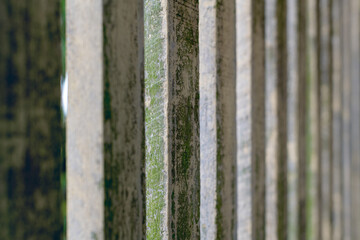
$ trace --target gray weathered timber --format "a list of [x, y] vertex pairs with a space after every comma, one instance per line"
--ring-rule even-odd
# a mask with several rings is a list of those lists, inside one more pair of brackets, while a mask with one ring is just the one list
[[274, 0], [270, 1], [266, 1], [266, 59], [266, 151], [266, 233], [267, 239], [287, 239], [287, 148], [285, 147], [287, 143], [287, 41], [287, 36], [286, 32], [287, 20], [287, 4], [286, 0]]
[[237, 143], [237, 239], [265, 239], [265, 28], [264, 24], [265, 12], [265, 1], [237, 0], [236, 4], [237, 58], [236, 105]]
[[333, 135], [332, 141], [333, 153], [333, 165], [332, 170], [333, 178], [333, 182], [332, 186], [333, 190], [332, 199], [333, 210], [332, 217], [333, 221], [332, 236], [333, 240], [338, 240], [342, 239], [343, 216], [342, 199], [342, 158], [342, 86], [342, 81], [341, 74], [342, 70], [341, 57], [341, 47], [340, 43], [341, 33], [341, 0], [333, 0], [332, 14], [333, 27], [331, 44], [332, 44], [333, 53], [332, 62], [332, 78], [333, 82], [332, 93], [332, 115], [333, 123], [332, 121]]
[[341, 41], [342, 49], [342, 64], [343, 68], [342, 75], [343, 88], [342, 111], [342, 127], [343, 137], [342, 146], [343, 182], [343, 206], [342, 204], [344, 217], [343, 228], [343, 239], [348, 240], [353, 239], [352, 235], [351, 212], [352, 212], [351, 205], [351, 135], [350, 121], [351, 107], [351, 84], [350, 86], [351, 78], [351, 65], [350, 58], [351, 52], [350, 29], [350, 10], [351, 12], [350, 0], [343, 0], [342, 3], [342, 37]]
[[320, 100], [320, 130], [320, 150], [321, 172], [320, 170], [321, 178], [321, 188], [318, 190], [321, 191], [321, 221], [322, 239], [331, 239], [331, 231], [332, 227], [330, 215], [332, 212], [331, 204], [332, 200], [332, 144], [332, 110], [331, 106], [332, 98], [332, 77], [331, 73], [332, 69], [331, 30], [331, 4], [332, 0], [320, 0], [319, 22], [320, 26], [319, 33], [319, 64], [319, 78], [318, 78], [320, 90], [320, 96], [318, 96]]
[[351, 99], [351, 126], [350, 124], [351, 132], [351, 194], [352, 192], [351, 201], [351, 209], [352, 239], [360, 239], [360, 168], [360, 113], [359, 109], [360, 101], [360, 53], [359, 45], [360, 41], [359, 36], [360, 32], [359, 30], [360, 20], [359, 16], [360, 10], [360, 2], [357, 0], [352, 0], [350, 9], [351, 21], [350, 27], [351, 31], [351, 40], [350, 44], [351, 52], [350, 58], [351, 66], [351, 93], [350, 91]]
[[60, 15], [60, 1], [0, 1], [0, 145], [0, 239], [27, 239], [31, 240], [44, 239], [60, 239], [63, 226], [62, 224], [60, 207], [61, 203], [61, 188], [60, 184], [61, 142], [60, 88], [61, 66]]
[[236, 68], [235, 59], [236, 55], [235, 46], [235, 0], [202, 0], [200, 4], [199, 14], [200, 20], [199, 24], [200, 46], [200, 145], [201, 149], [200, 156], [200, 173], [201, 181], [200, 232], [201, 239], [207, 240], [216, 239], [236, 239], [235, 214], [235, 180], [236, 148], [236, 119], [235, 94]]
[[308, 0], [308, 4], [307, 8], [308, 14], [307, 32], [308, 36], [307, 40], [308, 42], [308, 58], [309, 74], [307, 91], [308, 89], [308, 107], [307, 112], [310, 125], [307, 129], [307, 164], [307, 186], [310, 186], [307, 190], [306, 220], [306, 235], [307, 239], [318, 239], [319, 226], [318, 215], [319, 203], [318, 199], [319, 169], [318, 167], [319, 159], [318, 151], [319, 153], [318, 128], [319, 130], [318, 122], [319, 114], [318, 116], [319, 103], [317, 95], [318, 95], [318, 65], [317, 48], [318, 44], [317, 39], [317, 0]]
[[322, 183], [323, 185], [322, 172], [323, 172], [322, 165], [322, 143], [321, 138], [322, 138], [321, 134], [322, 130], [321, 121], [321, 77], [322, 73], [321, 68], [322, 61], [321, 60], [321, 52], [322, 46], [321, 39], [322, 41], [321, 34], [321, 23], [322, 25], [321, 16], [321, 6], [322, 0], [316, 0], [316, 53], [317, 51], [316, 57], [317, 65], [318, 71], [317, 69], [316, 88], [316, 95], [317, 107], [316, 112], [317, 116], [316, 123], [316, 128], [317, 133], [315, 141], [317, 142], [318, 149], [317, 156], [317, 167], [318, 171], [317, 176], [317, 202], [318, 206], [317, 211], [317, 225], [318, 229], [317, 234], [317, 239], [322, 239], [323, 229], [322, 231], [323, 226], [322, 219], [323, 214], [322, 212], [324, 208], [322, 206], [323, 199]]
[[306, 223], [307, 219], [306, 214], [307, 209], [306, 208], [307, 204], [306, 197], [307, 162], [306, 155], [307, 151], [306, 142], [306, 136], [307, 128], [306, 124], [307, 118], [307, 72], [308, 74], [307, 64], [307, 1], [298, 1], [297, 13], [298, 21], [298, 36], [297, 40], [298, 44], [297, 49], [298, 50], [297, 55], [298, 59], [297, 64], [298, 84], [297, 99], [297, 136], [298, 174], [298, 185], [297, 189], [298, 193], [298, 239], [306, 239]]
[[297, 222], [298, 218], [297, 199], [297, 178], [298, 180], [297, 171], [298, 166], [297, 143], [297, 116], [296, 118], [297, 110], [297, 92], [298, 88], [297, 57], [297, 26], [298, 22], [297, 15], [297, 0], [287, 0], [287, 37], [288, 41], [287, 45], [288, 57], [287, 69], [288, 67], [287, 104], [287, 126], [288, 130], [287, 139], [287, 182], [288, 180], [287, 199], [288, 202], [287, 207], [287, 220], [288, 218], [287, 229], [288, 239], [293, 240], [297, 239]]
[[167, 115], [168, 141], [167, 145], [168, 173], [168, 217], [169, 239], [194, 239], [199, 238], [200, 232], [199, 226], [200, 206], [200, 172], [199, 167], [200, 163], [199, 114], [199, 63], [198, 28], [199, 12], [197, 0], [181, 0], [177, 1], [167, 1], [167, 77], [167, 92], [168, 96]]
[[67, 66], [69, 81], [69, 107], [67, 121], [67, 239], [145, 239], [145, 196], [144, 147], [143, 64], [143, 1], [102, 1], [98, 0], [86, 1], [76, 0], [67, 2]]

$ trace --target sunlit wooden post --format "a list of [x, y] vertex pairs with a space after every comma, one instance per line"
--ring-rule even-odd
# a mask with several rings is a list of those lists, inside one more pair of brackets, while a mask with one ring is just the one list
[[236, 32], [237, 36], [236, 47], [237, 72], [236, 89], [236, 114], [237, 136], [237, 226], [237, 239], [265, 239], [265, 29], [264, 25], [265, 9], [265, 1], [236, 0]]
[[61, 63], [60, 18], [60, 1], [0, 1], [0, 146], [0, 239], [61, 239], [62, 228], [60, 173], [61, 167], [61, 125], [60, 92]]
[[69, 101], [67, 121], [67, 239], [145, 239], [145, 166], [144, 109], [143, 100], [144, 84], [143, 69], [144, 65], [143, 40], [143, 0], [132, 1], [108, 1], [94, 0], [88, 1], [76, 0], [67, 2], [67, 67], [69, 82]]
[[236, 127], [235, 84], [236, 78], [235, 21], [235, 0], [202, 0], [200, 4], [200, 43], [200, 138], [201, 146], [200, 159], [201, 195], [200, 200], [201, 204], [200, 211], [200, 227], [201, 239], [234, 239], [236, 232], [236, 222], [235, 186], [236, 180], [235, 176], [236, 170]]

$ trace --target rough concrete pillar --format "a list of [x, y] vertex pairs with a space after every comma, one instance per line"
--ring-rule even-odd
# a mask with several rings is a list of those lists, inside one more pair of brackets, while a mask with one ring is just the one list
[[285, 147], [287, 143], [287, 83], [288, 79], [287, 72], [287, 0], [268, 0], [265, 5], [266, 13], [265, 23], [266, 29], [266, 102], [266, 200], [266, 233], [267, 239], [287, 239], [287, 169], [287, 148]]
[[238, 239], [265, 239], [265, 26], [264, 18], [265, 16], [265, 1], [238, 0], [236, 3], [236, 16], [237, 48], [236, 52], [237, 65], [236, 96], [237, 152], [237, 235]]
[[341, 56], [341, 47], [340, 43], [341, 35], [341, 0], [333, 0], [333, 6], [331, 11], [333, 25], [332, 38], [331, 42], [333, 51], [332, 64], [332, 71], [331, 71], [333, 83], [332, 92], [332, 120], [333, 118], [332, 127], [333, 131], [332, 146], [333, 164], [332, 171], [333, 177], [332, 186], [333, 190], [332, 199], [333, 211], [331, 215], [333, 225], [332, 232], [332, 236], [333, 240], [338, 240], [342, 239], [343, 218], [342, 197], [342, 141], [343, 137], [342, 128], [342, 84], [343, 80], [341, 76], [342, 71]]
[[0, 1], [0, 145], [0, 239], [60, 239], [63, 226], [61, 216], [61, 189], [60, 184], [61, 136], [60, 91], [61, 63], [60, 17], [60, 1], [38, 1], [30, 0], [28, 1]]
[[235, 85], [236, 81], [235, 20], [235, 0], [202, 0], [200, 4], [200, 21], [199, 25], [200, 43], [200, 141], [201, 145], [200, 160], [201, 191], [200, 208], [200, 227], [201, 239], [236, 239], [236, 228], [235, 224], [236, 212], [235, 199], [236, 167], [236, 126]]
[[145, 239], [145, 172], [144, 109], [143, 100], [144, 84], [143, 69], [144, 65], [143, 54], [143, 1], [108, 1], [94, 0], [88, 1], [76, 0], [67, 2], [67, 67], [69, 82], [69, 103], [67, 121], [67, 239]]
[[[199, 120], [199, 61], [198, 30], [198, 0], [184, 1], [177, 1], [159, 0], [157, 1], [145, 1], [146, 19], [145, 23], [146, 33], [146, 115], [146, 119], [148, 126], [146, 131], [147, 153], [147, 183], [148, 213], [147, 223], [150, 227], [147, 235], [149, 239], [194, 239], [199, 238], [200, 231], [199, 227], [200, 205], [200, 173], [199, 169], [200, 161]], [[157, 116], [158, 120], [151, 117]]]

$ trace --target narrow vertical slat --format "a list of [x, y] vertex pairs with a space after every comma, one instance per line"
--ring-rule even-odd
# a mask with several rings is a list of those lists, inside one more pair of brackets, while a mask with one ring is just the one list
[[287, 7], [286, 0], [272, 0], [266, 1], [266, 16], [265, 20], [266, 32], [266, 124], [266, 233], [267, 239], [287, 239], [287, 149], [284, 147], [287, 143], [287, 46], [287, 37], [286, 33], [287, 19]]
[[235, 223], [235, 175], [236, 153], [236, 132], [235, 83], [236, 79], [235, 50], [235, 0], [202, 0], [200, 4], [200, 21], [199, 25], [200, 33], [200, 124], [200, 174], [201, 178], [200, 235], [201, 239], [235, 239], [236, 228]]
[[319, 208], [320, 206], [318, 197], [319, 173], [319, 158], [318, 154], [319, 150], [319, 144], [318, 140], [319, 138], [318, 131], [319, 127], [318, 122], [319, 117], [318, 112], [319, 105], [318, 96], [318, 54], [317, 25], [318, 0], [308, 0], [308, 4], [307, 8], [308, 14], [307, 32], [308, 36], [307, 40], [308, 42], [308, 58], [309, 74], [307, 91], [308, 89], [308, 107], [307, 111], [309, 124], [310, 125], [307, 129], [307, 161], [308, 165], [307, 168], [307, 181], [306, 183], [308, 187], [307, 193], [306, 234], [307, 239], [318, 239], [319, 227]]
[[199, 99], [199, 61], [198, 30], [198, 1], [172, 1], [145, 1], [146, 57], [146, 119], [147, 127], [146, 131], [147, 187], [147, 209], [149, 213], [147, 220], [148, 232], [146, 236], [150, 239], [166, 238], [171, 239], [194, 239], [199, 238], [200, 232], [199, 226], [200, 206], [200, 178]]
[[351, 134], [351, 191], [352, 195], [351, 200], [351, 213], [352, 235], [352, 239], [360, 239], [360, 168], [360, 105], [360, 51], [359, 47], [360, 41], [359, 37], [360, 31], [359, 27], [360, 23], [359, 12], [360, 14], [360, 4], [358, 0], [352, 0], [350, 9], [351, 21], [350, 27], [351, 35], [350, 34], [351, 40], [350, 44], [351, 53], [350, 57], [351, 65], [351, 93], [350, 91], [351, 99], [351, 116], [350, 120]]
[[297, 64], [298, 81], [297, 102], [297, 137], [298, 173], [298, 189], [297, 187], [298, 195], [298, 239], [306, 239], [306, 204], [306, 181], [307, 177], [306, 175], [307, 167], [306, 154], [307, 150], [306, 141], [306, 134], [307, 130], [306, 126], [307, 116], [307, 83], [307, 1], [298, 1], [297, 13], [298, 19], [298, 38], [297, 55], [298, 59]]
[[142, 0], [125, 2], [92, 0], [93, 1], [67, 1], [67, 66], [69, 81], [69, 105], [67, 121], [67, 239], [145, 239], [144, 138], [143, 83], [143, 6]]
[[332, 64], [332, 78], [333, 82], [332, 93], [332, 117], [333, 121], [332, 125], [333, 131], [332, 145], [333, 149], [333, 166], [332, 170], [333, 174], [333, 182], [332, 186], [333, 190], [332, 198], [333, 210], [331, 217], [333, 222], [332, 235], [334, 240], [338, 240], [342, 239], [343, 218], [342, 197], [342, 146], [342, 80], [341, 47], [340, 43], [341, 33], [341, 0], [333, 0], [333, 6], [331, 12], [333, 25], [332, 38], [331, 42], [333, 51]]
[[265, 5], [265, 1], [247, 1], [237, 0], [236, 5], [237, 53], [237, 79], [236, 83], [237, 105], [237, 174], [237, 235], [238, 239], [265, 239], [265, 97], [265, 28], [264, 30]]
[[351, 52], [350, 29], [351, 31], [350, 18], [350, 14], [351, 9], [350, 0], [343, 0], [342, 3], [342, 59], [343, 72], [342, 77], [343, 87], [342, 124], [343, 140], [342, 144], [343, 152], [342, 150], [343, 172], [343, 210], [344, 218], [343, 239], [346, 240], [353, 239], [352, 234], [351, 211], [352, 213], [351, 204], [351, 137], [350, 118], [351, 104], [350, 100], [351, 96], [351, 87], [350, 83], [351, 79], [351, 64], [350, 60]]
[[0, 50], [0, 181], [0, 239], [60, 239], [62, 229], [61, 212], [60, 208], [61, 200], [60, 171], [61, 156], [60, 152], [61, 144], [60, 84], [61, 70], [60, 10], [60, 1], [0, 1], [0, 39], [1, 43]]
[[298, 61], [297, 54], [298, 54], [297, 47], [298, 44], [297, 39], [297, 27], [298, 23], [297, 10], [298, 5], [296, 0], [287, 0], [287, 35], [288, 61], [287, 66], [288, 70], [287, 103], [287, 125], [288, 131], [287, 138], [287, 174], [288, 188], [287, 192], [288, 196], [288, 207], [287, 205], [288, 220], [287, 229], [288, 239], [293, 240], [297, 239], [298, 224], [297, 223], [298, 219], [297, 196], [297, 181], [298, 177], [297, 172], [298, 166], [297, 143], [298, 145], [297, 130], [297, 96], [298, 84], [297, 61]]
[[321, 188], [319, 189], [321, 196], [321, 225], [322, 233], [321, 235], [323, 239], [331, 239], [331, 228], [332, 230], [330, 215], [332, 211], [331, 205], [332, 197], [332, 173], [332, 150], [331, 146], [332, 140], [332, 125], [331, 121], [332, 115], [331, 109], [332, 95], [331, 97], [332, 89], [332, 77], [331, 73], [332, 69], [332, 63], [331, 59], [332, 55], [331, 48], [331, 30], [332, 26], [330, 24], [331, 14], [331, 0], [320, 0], [319, 22], [320, 27], [319, 32], [319, 56], [320, 60], [319, 71], [319, 78], [320, 96], [318, 96], [320, 100], [320, 150], [321, 172], [320, 170], [321, 178]]
[[316, 0], [316, 47], [317, 55], [316, 54], [317, 65], [316, 91], [317, 109], [316, 108], [317, 120], [316, 125], [317, 131], [316, 139], [318, 147], [317, 158], [317, 166], [318, 170], [317, 175], [317, 201], [318, 205], [317, 214], [317, 225], [318, 223], [317, 239], [322, 239], [323, 232], [322, 227], [323, 229], [323, 218], [322, 220], [323, 212], [323, 207], [322, 205], [323, 199], [322, 184], [323, 186], [322, 171], [323, 173], [322, 164], [322, 143], [321, 139], [322, 139], [321, 133], [322, 128], [321, 123], [321, 79], [322, 69], [321, 52], [322, 46], [321, 39], [322, 41], [321, 34], [321, 29], [322, 23], [321, 14], [322, 0]]
[[167, 74], [168, 80], [167, 84], [168, 104], [167, 108], [168, 140], [168, 165], [169, 169], [168, 198], [169, 203], [168, 209], [169, 239], [192, 239], [199, 238], [200, 231], [199, 227], [200, 205], [200, 143], [199, 134], [200, 130], [199, 121], [199, 60], [198, 29], [199, 13], [198, 0], [189, 0], [167, 1], [167, 32], [168, 36], [167, 49]]

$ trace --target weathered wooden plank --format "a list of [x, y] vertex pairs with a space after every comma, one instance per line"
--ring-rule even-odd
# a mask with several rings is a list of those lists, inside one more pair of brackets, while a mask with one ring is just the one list
[[[163, 238], [176, 239], [190, 239], [199, 238], [200, 231], [199, 226], [200, 204], [200, 172], [199, 168], [200, 162], [199, 119], [199, 65], [198, 26], [198, 1], [164, 1], [146, 2], [147, 46], [147, 78], [146, 83], [149, 88], [146, 94], [147, 108], [147, 122], [150, 126], [147, 130], [147, 174], [149, 181], [147, 195], [150, 201], [147, 206], [150, 212], [148, 219], [148, 239], [159, 239]], [[150, 117], [157, 113], [159, 117], [157, 124]], [[154, 135], [160, 133], [161, 139]], [[164, 127], [164, 132], [158, 129]], [[154, 49], [151, 44], [156, 44]], [[151, 205], [155, 203], [160, 205]]]
[[0, 1], [0, 136], [0, 239], [60, 239], [62, 227], [60, 204], [61, 200], [60, 173], [61, 124], [60, 105], [61, 50], [60, 31], [60, 1]]
[[67, 3], [67, 68], [69, 80], [69, 107], [67, 119], [67, 225], [67, 239], [145, 239], [145, 233], [144, 136], [143, 84], [143, 1], [107, 1], [93, 0], [91, 1], [71, 1]]
[[331, 73], [332, 69], [331, 30], [331, 0], [320, 0], [319, 22], [319, 51], [319, 78], [318, 78], [320, 90], [320, 96], [318, 96], [320, 101], [320, 130], [320, 150], [321, 172], [320, 170], [321, 178], [321, 188], [319, 189], [321, 192], [321, 199], [320, 203], [322, 208], [321, 213], [321, 228], [322, 232], [321, 235], [323, 239], [331, 239], [331, 233], [332, 225], [330, 215], [332, 212], [331, 204], [332, 200], [332, 152], [332, 110], [331, 106], [332, 98], [332, 77]]
[[288, 41], [287, 45], [288, 57], [287, 69], [288, 67], [287, 106], [287, 126], [288, 130], [287, 139], [287, 176], [288, 186], [287, 193], [288, 209], [287, 211], [288, 217], [287, 229], [288, 239], [293, 240], [297, 239], [297, 231], [298, 226], [297, 222], [298, 218], [297, 199], [297, 181], [298, 177], [297, 175], [298, 163], [297, 146], [298, 142], [297, 131], [297, 98], [298, 82], [297, 63], [298, 59], [297, 54], [298, 53], [297, 48], [298, 43], [297, 40], [297, 26], [298, 22], [297, 13], [297, 9], [298, 5], [296, 0], [287, 0], [287, 37]]
[[265, 23], [266, 29], [266, 125], [266, 235], [267, 239], [287, 239], [287, 149], [284, 147], [287, 143], [287, 47], [287, 36], [286, 32], [287, 20], [287, 5], [285, 0], [268, 0], [265, 5], [266, 13]]
[[306, 138], [307, 126], [306, 128], [307, 114], [307, 76], [307, 12], [307, 1], [298, 1], [297, 13], [298, 19], [298, 38], [297, 55], [298, 59], [297, 64], [298, 81], [297, 102], [297, 136], [298, 172], [298, 189], [297, 187], [298, 195], [298, 239], [306, 239], [306, 208], [307, 204], [306, 197], [306, 181], [307, 177], [306, 173], [307, 169], [306, 152], [307, 154]]
[[351, 212], [352, 212], [351, 205], [351, 130], [350, 125], [351, 103], [350, 99], [351, 95], [351, 65], [350, 58], [351, 54], [350, 27], [350, 14], [351, 8], [349, 0], [343, 0], [342, 3], [342, 43], [341, 41], [342, 49], [342, 64], [343, 68], [342, 77], [343, 87], [342, 124], [343, 140], [342, 144], [343, 178], [343, 205], [342, 205], [344, 212], [343, 235], [343, 239], [347, 240], [349, 239], [353, 239], [352, 235]]
[[308, 239], [318, 239], [319, 225], [319, 203], [318, 199], [319, 171], [319, 158], [318, 154], [319, 150], [319, 136], [318, 131], [319, 127], [318, 122], [319, 117], [318, 112], [319, 107], [318, 94], [318, 58], [317, 23], [317, 15], [318, 9], [317, 0], [308, 0], [308, 4], [307, 8], [308, 14], [308, 27], [307, 31], [308, 35], [308, 50], [309, 54], [308, 61], [309, 70], [308, 89], [308, 97], [309, 99], [307, 112], [310, 126], [307, 129], [307, 147], [308, 145], [307, 153], [308, 163], [307, 172], [308, 170], [307, 179], [307, 186], [309, 186], [307, 192], [306, 235]]
[[167, 29], [168, 37], [167, 48], [168, 70], [167, 68], [168, 80], [168, 89], [167, 87], [168, 98], [167, 121], [169, 134], [168, 151], [169, 181], [168, 185], [169, 203], [168, 211], [169, 221], [169, 239], [190, 239], [199, 238], [200, 231], [199, 226], [200, 204], [200, 172], [199, 167], [200, 163], [199, 116], [199, 65], [198, 26], [199, 16], [197, 0], [186, 1], [182, 0], [180, 1], [168, 1], [167, 6]]
[[265, 239], [265, 97], [265, 30], [264, 26], [265, 8], [265, 1], [246, 1], [236, 0], [237, 60], [236, 102], [237, 104], [237, 173], [237, 235], [238, 239]]
[[333, 132], [332, 144], [333, 150], [333, 166], [332, 170], [333, 176], [333, 185], [332, 183], [333, 192], [332, 196], [333, 212], [331, 216], [333, 220], [332, 237], [334, 240], [338, 240], [342, 239], [343, 218], [342, 197], [342, 134], [342, 81], [341, 46], [340, 42], [341, 34], [341, 0], [334, 0], [332, 10], [333, 27], [332, 36], [332, 47], [333, 51], [332, 64], [332, 78], [333, 82], [332, 93], [332, 118], [333, 120], [332, 124]]
[[351, 191], [352, 194], [351, 199], [351, 209], [352, 239], [360, 239], [360, 191], [360, 106], [360, 51], [359, 47], [360, 39], [359, 40], [360, 31], [359, 27], [360, 21], [359, 15], [360, 11], [360, 4], [358, 0], [352, 0], [350, 10], [351, 21], [350, 26], [351, 31], [350, 36], [351, 40], [350, 44], [351, 53], [350, 57], [351, 67], [351, 93], [350, 91], [351, 99], [351, 115], [350, 119], [351, 137]]
[[205, 0], [200, 2], [200, 20], [199, 24], [200, 34], [200, 144], [200, 174], [201, 178], [200, 235], [201, 239], [235, 239], [236, 230], [235, 223], [235, 175], [236, 153], [236, 127], [235, 122], [236, 118], [235, 95], [236, 68], [235, 59], [235, 0]]

